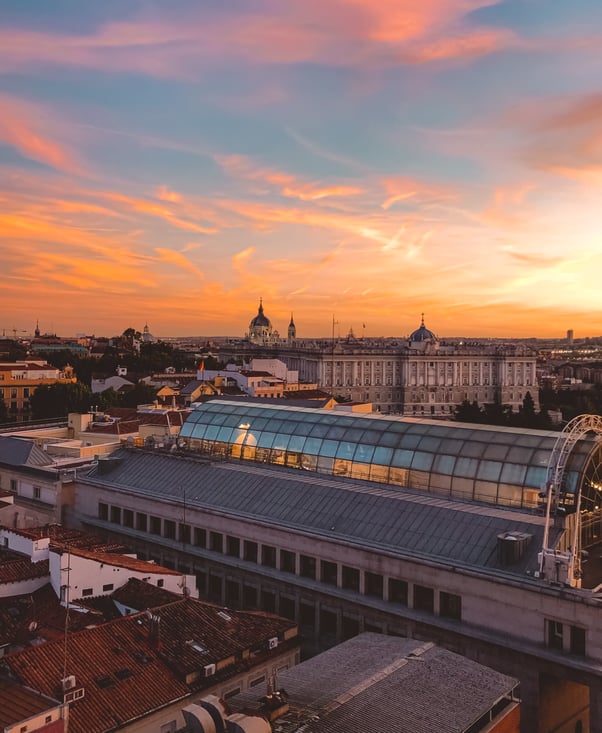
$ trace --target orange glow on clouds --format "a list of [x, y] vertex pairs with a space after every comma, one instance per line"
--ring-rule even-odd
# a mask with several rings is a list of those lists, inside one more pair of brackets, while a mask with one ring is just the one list
[[9, 322], [30, 330], [37, 319], [65, 335], [83, 331], [110, 334], [148, 322], [154, 334], [243, 335], [262, 295], [267, 313], [282, 334], [293, 310], [300, 336], [329, 336], [333, 312], [343, 333], [367, 323], [366, 335], [404, 335], [414, 328], [425, 310], [429, 327], [441, 335], [561, 336], [568, 327], [582, 335], [602, 333], [598, 310], [602, 241], [598, 212], [602, 181], [602, 95], [597, 92], [601, 59], [588, 22], [537, 27], [535, 7], [530, 28], [507, 4], [486, 0], [307, 0], [297, 3], [240, 0], [235, 13], [228, 4], [179, 1], [170, 10], [144, 1], [115, 15], [101, 4], [91, 16], [83, 3], [67, 23], [58, 13], [46, 30], [21, 7], [20, 21], [0, 29], [0, 245], [3, 259], [0, 305]]

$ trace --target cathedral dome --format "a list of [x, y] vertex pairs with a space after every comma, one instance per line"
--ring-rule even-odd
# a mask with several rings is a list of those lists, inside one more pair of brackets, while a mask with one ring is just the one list
[[270, 320], [265, 316], [261, 299], [260, 302], [257, 315], [251, 320], [249, 327], [249, 331], [252, 332], [256, 331], [259, 329], [266, 329], [271, 331], [272, 326]]
[[415, 343], [422, 343], [428, 341], [436, 341], [437, 339], [436, 335], [433, 332], [426, 328], [424, 321], [424, 317], [423, 315], [420, 327], [411, 333], [409, 337], [409, 341]]

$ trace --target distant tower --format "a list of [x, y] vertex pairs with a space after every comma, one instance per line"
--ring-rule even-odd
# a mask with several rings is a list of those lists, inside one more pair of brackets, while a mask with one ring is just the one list
[[293, 344], [296, 340], [296, 327], [293, 319], [293, 315], [291, 311], [291, 317], [290, 322], [288, 328], [288, 343]]
[[39, 322], [39, 320], [36, 320], [36, 326], [34, 334], [37, 339], [40, 335]]
[[572, 346], [574, 342], [574, 334], [573, 329], [569, 329], [568, 331], [567, 329], [567, 345]]

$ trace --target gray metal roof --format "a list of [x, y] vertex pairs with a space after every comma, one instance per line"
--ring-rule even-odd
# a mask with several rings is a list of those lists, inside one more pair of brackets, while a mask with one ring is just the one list
[[[187, 507], [197, 507], [352, 543], [362, 547], [371, 546], [394, 554], [420, 556], [464, 565], [523, 573], [528, 568], [537, 569], [536, 555], [542, 544], [544, 517], [491, 505], [462, 502], [406, 489], [335, 477], [326, 477], [310, 472], [273, 466], [260, 466], [247, 462], [202, 462], [194, 458], [137, 449], [123, 449], [102, 460], [88, 476], [96, 484], [142, 494], [149, 498], [186, 503]], [[512, 566], [501, 566], [497, 556], [497, 535], [509, 531], [525, 532], [533, 537], [522, 559]], [[552, 530], [551, 540], [555, 541], [559, 531]]]
[[30, 467], [41, 466], [46, 466], [52, 464], [53, 462], [44, 451], [37, 446], [32, 440], [10, 436], [0, 436], [0, 463], [13, 466], [26, 466]]
[[[486, 713], [502, 698], [510, 695], [518, 681], [432, 644], [369, 633], [364, 633], [280, 674], [277, 683], [287, 692], [291, 714], [276, 722], [283, 731], [303, 730], [309, 733], [357, 733], [391, 731], [398, 733], [461, 733]], [[250, 693], [236, 697], [231, 703], [239, 709], [250, 704]]]

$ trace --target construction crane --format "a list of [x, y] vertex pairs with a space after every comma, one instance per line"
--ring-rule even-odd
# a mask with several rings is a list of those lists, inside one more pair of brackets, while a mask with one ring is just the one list
[[16, 341], [17, 339], [17, 333], [27, 333], [27, 331], [22, 329], [17, 329], [13, 326], [12, 328], [4, 328], [3, 326], [3, 337], [6, 337], [6, 331], [12, 331], [14, 340]]

